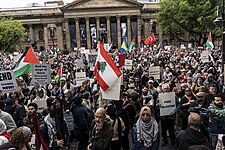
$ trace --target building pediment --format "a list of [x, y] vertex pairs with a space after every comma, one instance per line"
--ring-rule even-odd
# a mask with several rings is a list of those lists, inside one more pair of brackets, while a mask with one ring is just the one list
[[77, 0], [61, 8], [62, 11], [72, 10], [87, 9], [99, 9], [104, 8], [102, 9], [109, 8], [122, 8], [137, 7], [142, 8], [143, 6], [144, 5], [136, 1], [132, 0]]

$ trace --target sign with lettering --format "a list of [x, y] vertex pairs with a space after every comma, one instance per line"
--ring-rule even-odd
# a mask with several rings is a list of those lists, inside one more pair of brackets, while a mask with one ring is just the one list
[[132, 69], [132, 65], [133, 61], [128, 59], [125, 59], [124, 68], [127, 69]]
[[9, 93], [18, 91], [18, 88], [16, 80], [14, 76], [13, 70], [9, 70], [5, 71], [0, 71], [0, 90], [5, 93]]
[[153, 76], [154, 78], [155, 79], [160, 80], [160, 66], [151, 66], [153, 67], [149, 67], [149, 76]]
[[175, 98], [175, 94], [174, 92], [170, 92], [168, 93], [160, 93], [159, 95], [160, 111], [160, 116], [166, 116], [170, 114], [172, 111], [173, 113], [176, 107]]
[[33, 100], [32, 102], [36, 103], [38, 105], [38, 109], [37, 112], [41, 113], [46, 107], [47, 109], [47, 105], [46, 100]]
[[92, 54], [88, 54], [88, 64], [90, 68], [91, 71], [94, 71], [94, 67], [96, 62], [97, 57], [97, 53], [90, 53]]
[[50, 83], [50, 75], [51, 73], [50, 68], [50, 64], [33, 64], [32, 71], [32, 83], [36, 83], [35, 82], [41, 85], [48, 84]]
[[64, 115], [64, 117], [67, 123], [68, 129], [71, 130], [69, 131], [74, 130], [74, 121], [73, 117], [72, 112], [65, 112]]
[[76, 74], [76, 86], [82, 86], [82, 82], [86, 80], [86, 72], [76, 72], [75, 76]]
[[202, 57], [200, 57], [202, 62], [205, 63], [209, 61], [209, 51], [202, 51], [201, 56]]

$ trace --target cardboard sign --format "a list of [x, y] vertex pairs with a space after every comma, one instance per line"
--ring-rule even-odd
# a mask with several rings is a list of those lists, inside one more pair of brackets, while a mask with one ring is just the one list
[[68, 129], [71, 130], [69, 131], [74, 130], [74, 121], [73, 117], [72, 112], [67, 112], [63, 114], [65, 115], [64, 116], [66, 123], [67, 121]]
[[32, 83], [38, 82], [37, 83], [40, 85], [49, 84], [50, 82], [50, 76], [51, 72], [50, 68], [50, 64], [33, 64], [32, 71]]
[[97, 53], [90, 53], [92, 54], [88, 54], [88, 64], [90, 68], [91, 71], [94, 71], [94, 67], [96, 62], [97, 57]]
[[125, 59], [124, 68], [127, 69], [132, 69], [133, 60], [131, 60]]
[[100, 87], [100, 89], [102, 93], [102, 97], [103, 99], [114, 100], [119, 100], [120, 98], [120, 89], [122, 76], [121, 76], [114, 82], [116, 83], [112, 85], [109, 90], [103, 91]]
[[202, 62], [204, 63], [209, 62], [209, 51], [202, 51], [201, 56], [202, 57], [200, 57]]
[[153, 67], [149, 67], [149, 76], [153, 76], [154, 78], [155, 79], [160, 80], [160, 66], [151, 66]]
[[86, 72], [76, 72], [75, 76], [76, 74], [76, 85], [78, 86], [82, 86], [82, 82], [86, 80]]
[[16, 80], [14, 76], [13, 70], [9, 70], [5, 71], [0, 71], [0, 90], [5, 93], [9, 93], [18, 91], [18, 86]]
[[175, 97], [175, 93], [173, 92], [169, 92], [171, 93], [160, 93], [159, 95], [160, 111], [160, 116], [166, 116], [168, 115], [176, 109]]
[[47, 109], [47, 105], [46, 100], [33, 100], [32, 102], [36, 103], [38, 105], [38, 109], [37, 112], [41, 113], [46, 107]]

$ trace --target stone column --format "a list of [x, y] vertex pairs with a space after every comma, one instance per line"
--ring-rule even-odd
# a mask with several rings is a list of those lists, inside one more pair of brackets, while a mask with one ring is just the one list
[[77, 48], [80, 48], [81, 47], [80, 38], [80, 31], [79, 22], [79, 18], [75, 18], [76, 34], [76, 36]]
[[128, 44], [132, 43], [131, 42], [131, 25], [130, 16], [127, 16], [127, 31], [128, 35], [127, 33], [128, 37]]
[[163, 35], [162, 37], [163, 33], [163, 30], [161, 26], [159, 25], [158, 26], [159, 39], [159, 42], [163, 42]]
[[141, 39], [141, 20], [140, 16], [137, 16], [137, 24], [138, 32], [137, 30], [138, 39], [138, 43], [140, 43]]
[[110, 20], [110, 16], [105, 17], [107, 18], [107, 31], [108, 43], [111, 44], [112, 43], [111, 38], [111, 31]]
[[29, 25], [29, 38], [32, 40], [36, 40], [34, 38], [33, 25], [31, 25], [33, 24]]
[[69, 19], [65, 20], [65, 24], [66, 34], [66, 44], [67, 50], [70, 50], [71, 49], [70, 36], [69, 24], [68, 20]]
[[121, 27], [120, 20], [120, 16], [117, 16], [117, 38], [118, 44], [118, 48], [120, 48], [121, 44]]
[[57, 37], [57, 43], [60, 50], [64, 50], [63, 47], [63, 38], [62, 25], [63, 24], [60, 23], [56, 24], [57, 28], [56, 27]]
[[96, 35], [97, 39], [97, 43], [99, 40], [99, 36], [100, 22], [100, 18], [99, 17], [95, 17], [96, 21], [96, 29], [97, 37]]
[[[150, 26], [148, 20], [144, 20], [144, 27], [145, 39], [150, 35]], [[152, 29], [152, 26], [151, 27]]]
[[84, 18], [86, 19], [86, 27], [87, 41], [87, 48], [90, 49], [91, 49], [91, 42], [90, 31], [89, 18], [89, 17]]
[[49, 46], [48, 39], [49, 39], [48, 35], [50, 35], [48, 33], [47, 24], [42, 25], [44, 26], [44, 38], [45, 44], [45, 48], [46, 50]]

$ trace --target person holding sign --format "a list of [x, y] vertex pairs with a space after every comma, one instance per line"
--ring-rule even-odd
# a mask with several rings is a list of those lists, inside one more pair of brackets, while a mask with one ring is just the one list
[[158, 150], [160, 141], [159, 140], [159, 126], [155, 119], [151, 116], [151, 110], [149, 107], [145, 106], [141, 109], [140, 113], [139, 118], [134, 127], [134, 135], [133, 135], [135, 138], [134, 145], [134, 149], [132, 150]]
[[[178, 99], [175, 95], [175, 100], [176, 104], [175, 109], [167, 115], [163, 116], [162, 115], [161, 113], [160, 115], [161, 123], [162, 139], [162, 146], [166, 146], [168, 144], [167, 135], [167, 130], [169, 131], [169, 135], [170, 139], [172, 145], [175, 145], [175, 136], [174, 125], [176, 117], [176, 114], [175, 116], [177, 109], [178, 103]], [[168, 93], [170, 92], [170, 88], [169, 84], [163, 84], [162, 87], [163, 93]], [[164, 101], [165, 104], [168, 101]], [[160, 106], [160, 109], [162, 109], [162, 106]], [[159, 104], [162, 105], [162, 104], [163, 103]]]

